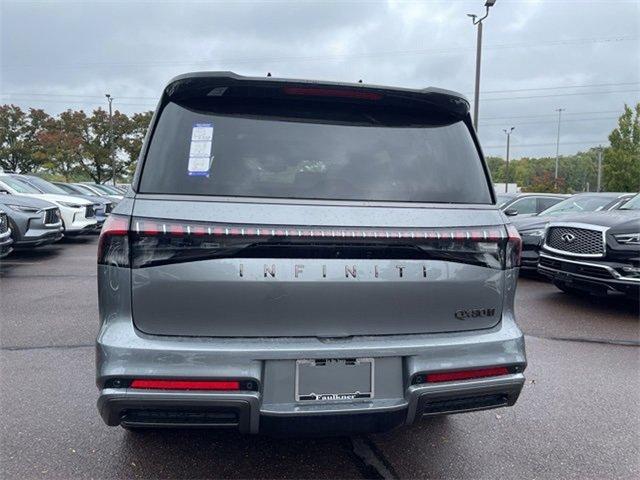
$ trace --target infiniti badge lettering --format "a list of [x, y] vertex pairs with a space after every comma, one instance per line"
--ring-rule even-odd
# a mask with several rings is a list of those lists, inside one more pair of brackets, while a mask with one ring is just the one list
[[[364, 268], [356, 264], [350, 263], [340, 267], [331, 267], [331, 273], [341, 276], [348, 279], [356, 279], [365, 277], [382, 278], [396, 278], [400, 279], [407, 278], [419, 278], [426, 279], [428, 270], [426, 265], [410, 266], [399, 264], [385, 270], [376, 265], [369, 268]], [[293, 280], [300, 280], [312, 278], [327, 278], [328, 274], [330, 270], [326, 264], [308, 266], [304, 264], [299, 263], [292, 265], [289, 269], [292, 275]], [[264, 264], [258, 275], [267, 279], [275, 279], [279, 277], [281, 272], [276, 264]], [[240, 263], [238, 267], [238, 276], [242, 278], [247, 278], [247, 270], [244, 264]], [[415, 274], [409, 276], [410, 271]]]

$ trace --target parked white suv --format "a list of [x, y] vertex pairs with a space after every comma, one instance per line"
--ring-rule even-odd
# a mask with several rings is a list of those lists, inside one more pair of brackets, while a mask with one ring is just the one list
[[10, 174], [0, 173], [0, 192], [4, 191], [9, 194], [29, 196], [42, 199], [53, 203], [59, 207], [64, 228], [65, 235], [71, 236], [83, 233], [87, 233], [96, 229], [97, 223], [93, 203], [84, 199], [78, 197], [63, 195], [42, 193], [34, 187], [29, 184]]

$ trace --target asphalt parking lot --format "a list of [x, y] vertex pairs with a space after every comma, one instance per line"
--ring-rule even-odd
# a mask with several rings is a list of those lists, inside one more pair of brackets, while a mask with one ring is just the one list
[[0, 436], [1, 444], [0, 473], [2, 478], [353, 478], [634, 478], [640, 474], [640, 332], [637, 305], [618, 300], [572, 298], [540, 280], [524, 278], [519, 283], [517, 304], [520, 324], [527, 337], [529, 364], [526, 386], [516, 407], [433, 419], [384, 434], [359, 437], [283, 439], [204, 430], [166, 430], [139, 435], [104, 426], [95, 409], [94, 359], [93, 344], [98, 325], [95, 257], [96, 237], [69, 241], [0, 260]]

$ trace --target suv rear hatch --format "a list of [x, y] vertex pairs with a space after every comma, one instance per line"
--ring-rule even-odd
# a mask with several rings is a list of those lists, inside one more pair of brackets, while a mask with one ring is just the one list
[[[118, 261], [131, 266], [133, 319], [137, 328], [147, 334], [222, 337], [338, 336], [449, 332], [493, 327], [501, 318], [505, 268], [512, 267], [514, 244], [493, 201], [485, 166], [470, 126], [467, 102], [456, 94], [428, 89], [423, 91], [243, 78], [226, 74], [180, 77], [168, 86], [158, 108], [134, 186], [137, 193], [131, 219], [125, 219], [129, 252]], [[110, 250], [107, 237], [101, 247], [101, 255]]]

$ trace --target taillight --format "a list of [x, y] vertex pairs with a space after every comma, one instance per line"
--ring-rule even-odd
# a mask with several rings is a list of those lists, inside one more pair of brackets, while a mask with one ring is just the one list
[[231, 381], [217, 381], [195, 380], [167, 380], [145, 379], [134, 379], [131, 383], [130, 388], [137, 389], [151, 389], [174, 390], [195, 390], [218, 391], [235, 391], [240, 390], [240, 382], [235, 380]]
[[98, 264], [122, 267], [129, 267], [130, 263], [129, 258], [129, 242], [128, 238], [129, 232], [129, 217], [111, 214], [106, 220], [102, 227], [99, 239], [98, 248]]
[[511, 224], [507, 224], [507, 228], [508, 240], [506, 248], [505, 263], [505, 268], [512, 268], [521, 266], [522, 242], [521, 237], [516, 227]]
[[[112, 246], [112, 250], [108, 251], [101, 247], [101, 263], [124, 265], [130, 254], [130, 268], [143, 268], [166, 264], [221, 258], [316, 258], [438, 260], [470, 264], [496, 269], [511, 268], [518, 265], [521, 247], [520, 237], [513, 228], [508, 232], [504, 226], [481, 226], [470, 228], [397, 228], [302, 226], [231, 224], [155, 219], [133, 217], [131, 221], [128, 246], [124, 232], [125, 223], [105, 223], [103, 230], [105, 237], [104, 244]], [[122, 234], [122, 242], [115, 241]]]
[[420, 374], [415, 376], [413, 382], [414, 384], [446, 382], [467, 380], [472, 379], [492, 377], [506, 375], [510, 373], [509, 369], [506, 367], [492, 367], [488, 368], [466, 370], [447, 372], [443, 372]]

